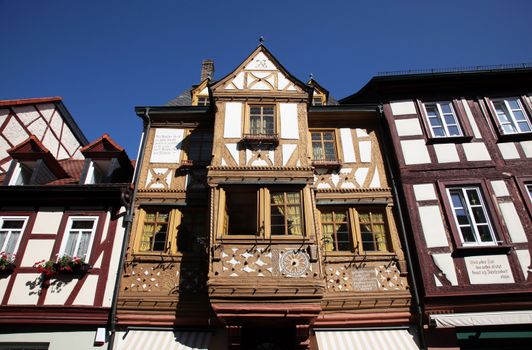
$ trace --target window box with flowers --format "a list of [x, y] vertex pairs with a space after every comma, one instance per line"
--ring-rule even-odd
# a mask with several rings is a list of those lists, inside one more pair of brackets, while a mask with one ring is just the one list
[[81, 275], [87, 273], [91, 266], [84, 262], [83, 258], [75, 257], [65, 255], [60, 257], [55, 261], [51, 260], [42, 260], [35, 263], [33, 267], [39, 272], [43, 274], [45, 278], [49, 278], [58, 275]]
[[1, 252], [0, 255], [0, 275], [6, 275], [12, 273], [16, 266], [14, 263], [15, 258], [15, 254], [10, 254], [5, 252]]

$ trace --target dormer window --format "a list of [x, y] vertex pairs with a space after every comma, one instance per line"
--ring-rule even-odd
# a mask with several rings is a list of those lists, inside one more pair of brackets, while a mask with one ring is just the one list
[[31, 181], [32, 176], [35, 166], [35, 162], [28, 162], [20, 163], [22, 162], [17, 162], [10, 181], [9, 185], [13, 185], [17, 186], [22, 185], [29, 185]]
[[102, 160], [94, 161], [90, 161], [89, 167], [87, 173], [85, 184], [91, 184], [106, 183], [106, 175], [108, 174], [110, 167], [110, 161]]
[[207, 96], [198, 96], [198, 106], [209, 106], [210, 104], [209, 97]]
[[312, 105], [315, 106], [322, 106], [323, 104], [321, 96], [317, 96], [319, 97], [313, 97], [312, 101]]

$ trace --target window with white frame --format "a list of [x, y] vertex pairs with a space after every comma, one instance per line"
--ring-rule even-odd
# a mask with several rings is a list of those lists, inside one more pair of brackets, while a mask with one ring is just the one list
[[532, 183], [528, 183], [525, 185], [529, 196], [531, 201], [532, 201]]
[[0, 217], [0, 251], [9, 254], [13, 254], [17, 251], [20, 240], [25, 228], [28, 218], [26, 217]]
[[495, 245], [497, 242], [493, 227], [490, 221], [485, 202], [483, 198], [481, 190], [478, 186], [467, 186], [463, 187], [458, 187], [446, 188], [452, 208], [454, 218], [463, 246], [480, 245]]
[[527, 133], [532, 132], [532, 126], [520, 99], [517, 97], [510, 97], [508, 98], [495, 99], [491, 100], [501, 132], [506, 135], [510, 134]]
[[430, 128], [431, 133], [433, 137], [456, 137], [463, 136], [463, 133], [460, 127], [456, 113], [451, 101], [442, 101], [440, 102], [432, 102], [423, 104], [427, 118], [428, 125]]
[[62, 256], [78, 257], [84, 259], [84, 261], [88, 261], [89, 256], [94, 238], [98, 219], [97, 217], [70, 217], [68, 223], [63, 242], [61, 251], [59, 255]]

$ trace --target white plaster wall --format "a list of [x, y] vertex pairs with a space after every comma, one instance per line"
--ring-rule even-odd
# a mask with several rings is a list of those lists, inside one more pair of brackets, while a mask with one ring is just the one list
[[281, 138], [286, 139], [299, 139], [298, 121], [297, 110], [297, 103], [280, 103], [280, 110]]
[[517, 250], [515, 251], [518, 258], [521, 269], [523, 273], [524, 278], [527, 279], [530, 271], [529, 267], [531, 263], [531, 259], [530, 252], [526, 249], [520, 249], [522, 250]]
[[417, 114], [416, 110], [415, 105], [413, 101], [397, 101], [395, 102], [391, 102], [390, 105], [393, 115], [398, 116], [398, 115], [402, 115]]
[[296, 150], [296, 145], [294, 144], [284, 144], [286, 145], [282, 145], [283, 164], [283, 166], [285, 166], [295, 150]]
[[414, 118], [410, 119], [405, 119], [395, 120], [395, 123], [397, 131], [398, 136], [413, 136], [422, 135], [422, 132], [420, 123], [418, 119], [417, 118]]
[[80, 145], [74, 135], [69, 128], [64, 128], [61, 137], [61, 142], [66, 149], [70, 154], [73, 154], [75, 159], [84, 159], [83, 155], [79, 152], [75, 151], [79, 149]]
[[40, 289], [41, 274], [37, 273], [20, 273], [16, 275], [15, 279], [8, 303], [12, 305], [36, 305], [38, 301], [41, 288]]
[[485, 144], [483, 143], [466, 143], [461, 146], [463, 146], [464, 152], [468, 161], [487, 161], [491, 160], [491, 158]]
[[59, 140], [49, 131], [47, 131], [44, 136], [44, 137], [42, 141], [43, 145], [55, 156], [57, 153], [59, 145]]
[[493, 189], [494, 193], [496, 197], [501, 197], [508, 196], [510, 195], [508, 189], [504, 180], [497, 180], [495, 181], [491, 181], [491, 185]]
[[177, 163], [180, 161], [181, 153], [181, 148], [184, 135], [184, 129], [166, 128], [157, 128], [155, 131], [153, 146], [150, 159], [150, 163]]
[[73, 305], [81, 305], [90, 306], [94, 304], [94, 300], [96, 291], [98, 286], [98, 275], [89, 275], [86, 279], [78, 294], [73, 303]]
[[31, 332], [31, 329], [28, 329], [28, 333], [4, 333], [0, 334], [0, 343], [49, 343], [49, 347], [48, 350], [70, 350], [74, 349], [93, 350], [100, 350], [106, 348], [101, 346], [97, 347], [94, 346], [94, 341], [96, 330], [90, 331], [71, 332], [64, 328], [55, 332]]
[[377, 171], [376, 170], [369, 186], [371, 188], [376, 188], [381, 187], [379, 172]]
[[3, 137], [0, 137], [0, 159], [4, 158], [8, 156], [7, 150], [11, 148], [11, 147]]
[[255, 69], [266, 70], [275, 70], [276, 68], [275, 66], [263, 52], [259, 52], [245, 67], [244, 69], [249, 70]]
[[50, 258], [55, 240], [43, 239], [32, 239], [29, 240], [21, 263], [21, 267], [32, 267], [37, 261], [50, 259]]
[[22, 122], [25, 126], [26, 125], [38, 118], [40, 118], [39, 114], [33, 105], [30, 105], [26, 106], [14, 107], [13, 109], [17, 116]]
[[242, 132], [242, 103], [238, 102], [227, 102], [225, 105], [224, 131], [224, 138], [241, 138]]
[[11, 118], [3, 131], [3, 134], [12, 144], [17, 145], [26, 140], [29, 136], [16, 119], [12, 118]]
[[427, 147], [424, 140], [405, 140], [400, 142], [403, 154], [404, 160], [406, 165], [423, 164], [429, 163], [431, 162]]
[[356, 130], [356, 135], [359, 137], [369, 137], [369, 135], [366, 130], [358, 128], [354, 130]]
[[527, 158], [532, 158], [532, 141], [524, 141], [520, 142], [522, 148]]
[[463, 98], [462, 97], [461, 101], [463, 105], [467, 118], [473, 132], [475, 138], [480, 138], [482, 137], [477, 125], [474, 119], [474, 117], [470, 108], [467, 102], [468, 101]]
[[359, 141], [360, 161], [363, 162], [371, 162], [371, 156], [372, 158], [371, 151], [371, 141]]
[[[482, 255], [480, 256], [468, 256], [464, 257], [464, 260], [470, 283], [473, 284], [500, 284], [515, 283], [515, 282], [508, 258], [506, 255]], [[492, 273], [495, 271], [501, 271], [498, 273]]]
[[46, 121], [50, 121], [51, 118], [55, 111], [55, 105], [52, 103], [47, 103], [45, 104], [41, 104], [37, 105], [37, 107], [43, 116]]
[[67, 299], [70, 295], [80, 278], [71, 278], [73, 279], [64, 280], [50, 279], [50, 286], [47, 290], [43, 290], [46, 294], [44, 304], [47, 305], [64, 305]]
[[239, 154], [236, 143], [227, 143], [226, 146], [237, 165], [239, 164]]
[[432, 258], [435, 264], [442, 272], [453, 286], [457, 286], [458, 282], [455, 268], [453, 259], [450, 253], [443, 253], [441, 254], [432, 254]]
[[498, 147], [503, 159], [519, 159], [520, 157], [516, 147], [514, 143], [510, 142], [511, 143], [501, 143], [497, 144]]
[[241, 89], [240, 90], [244, 88], [244, 77], [245, 73], [244, 72], [240, 72], [235, 78], [232, 82], [237, 88], [237, 89]]
[[4, 278], [0, 278], [0, 300], [2, 300], [4, 296], [8, 285], [12, 277], [12, 275], [8, 275], [8, 276]]
[[441, 247], [447, 247], [449, 245], [439, 207], [440, 206], [422, 206], [418, 208], [420, 218], [424, 237], [428, 248]]
[[514, 204], [510, 202], [506, 202], [504, 203], [499, 203], [499, 207], [511, 239], [513, 243], [518, 243], [527, 242], [526, 235], [524, 231], [523, 226], [515, 208]]
[[413, 189], [416, 200], [417, 201], [435, 200], [437, 199], [435, 190], [433, 184], [427, 183], [429, 184], [421, 184], [413, 185]]
[[455, 144], [436, 144], [435, 143], [434, 148], [436, 154], [437, 160], [440, 163], [444, 163], [459, 162], [459, 156]]
[[361, 185], [364, 183], [366, 178], [369, 171], [369, 168], [363, 167], [365, 168], [360, 167], [362, 168], [358, 168], [355, 172], [355, 179], [358, 184]]
[[340, 131], [341, 140], [344, 159], [342, 160], [346, 163], [352, 163], [356, 162], [355, 152], [354, 150], [353, 141], [351, 133], [351, 129], [347, 128], [341, 128]]
[[57, 234], [58, 232], [62, 217], [63, 217], [63, 208], [57, 207], [41, 207], [38, 212], [36, 218], [33, 228], [32, 233], [35, 234]]
[[[116, 231], [114, 235], [114, 239], [112, 248], [111, 257], [109, 268], [109, 272], [107, 282], [105, 288], [103, 303], [103, 307], [111, 307], [112, 298], [114, 290], [116, 280], [119, 269], [119, 261], [123, 242], [125, 233], [125, 229], [123, 227], [123, 216], [119, 216], [119, 218], [116, 227]], [[124, 213], [126, 209], [123, 206], [120, 210], [120, 213]]]

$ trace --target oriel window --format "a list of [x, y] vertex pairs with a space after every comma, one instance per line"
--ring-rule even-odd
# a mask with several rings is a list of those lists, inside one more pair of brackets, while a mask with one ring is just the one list
[[335, 209], [325, 209], [321, 210], [321, 219], [323, 242], [326, 251], [348, 251], [352, 250], [351, 234], [349, 229], [348, 208], [337, 208]]
[[387, 233], [386, 231], [385, 214], [384, 210], [370, 209], [357, 209], [358, 218], [359, 222], [361, 239], [362, 241], [362, 247], [365, 252], [384, 252], [388, 251]]
[[302, 213], [302, 209], [301, 196], [300, 192], [270, 192], [271, 200], [271, 235], [295, 235], [299, 236], [303, 234]]

